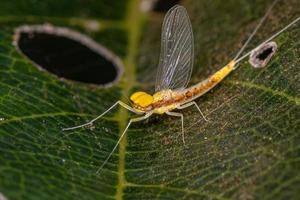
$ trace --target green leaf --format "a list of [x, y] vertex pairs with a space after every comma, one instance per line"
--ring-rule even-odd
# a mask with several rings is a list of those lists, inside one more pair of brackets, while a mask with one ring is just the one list
[[[139, 10], [139, 0], [123, 1], [103, 1], [103, 6], [99, 5], [99, 14], [103, 9], [103, 14], [95, 15], [96, 0], [85, 6], [67, 3], [43, 1], [35, 6], [33, 1], [17, 5], [1, 2], [0, 17], [0, 168], [0, 193], [9, 199], [225, 199], [296, 199], [299, 195], [300, 173], [300, 149], [299, 124], [300, 112], [299, 41], [300, 35], [299, 23], [277, 38], [278, 50], [266, 68], [254, 69], [246, 61], [217, 87], [196, 101], [210, 121], [206, 123], [195, 109], [191, 108], [184, 110], [186, 138], [186, 147], [182, 144], [179, 119], [163, 115], [153, 116], [148, 120], [132, 125], [116, 151], [99, 175], [95, 173], [112, 149], [125, 127], [130, 116], [123, 108], [117, 108], [96, 123], [94, 128], [66, 132], [62, 132], [62, 128], [82, 124], [103, 112], [119, 99], [125, 100], [134, 89], [152, 90], [160, 47], [160, 29], [163, 15], [149, 15], [143, 29], [144, 16]], [[38, 70], [29, 60], [20, 55], [12, 44], [13, 30], [17, 25], [43, 23], [49, 22], [55, 25], [71, 27], [89, 35], [119, 55], [125, 64], [125, 71], [121, 81], [113, 87], [103, 89], [60, 79], [46, 72]], [[235, 0], [197, 1], [188, 0], [184, 2], [192, 21], [195, 38], [195, 64], [191, 84], [201, 81], [232, 59], [248, 36], [255, 27], [272, 1], [239, 1]], [[249, 50], [300, 15], [299, 0], [279, 1], [265, 24], [258, 32], [248, 49]], [[99, 32], [90, 33], [83, 24], [91, 19], [96, 20], [103, 25]], [[61, 6], [59, 11], [53, 11], [56, 6]], [[70, 7], [76, 11], [65, 11]], [[108, 13], [114, 13], [110, 19]]]

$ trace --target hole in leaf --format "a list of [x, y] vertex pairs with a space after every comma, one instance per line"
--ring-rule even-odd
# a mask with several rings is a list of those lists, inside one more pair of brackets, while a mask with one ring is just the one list
[[270, 47], [266, 49], [258, 55], [257, 56], [256, 58], [263, 61], [264, 60], [267, 58], [268, 58], [268, 57], [272, 52], [273, 54], [273, 49], [274, 48]]
[[180, 3], [180, 0], [157, 0], [153, 8], [153, 11], [160, 12], [167, 12], [170, 8], [179, 3]]
[[71, 80], [76, 81], [104, 86], [109, 86], [118, 80], [123, 70], [123, 66], [119, 58], [107, 49], [104, 47], [98, 44], [90, 38], [84, 35], [66, 28], [56, 27], [49, 25], [34, 25], [30, 26], [22, 26], [16, 29], [14, 40], [14, 44], [20, 52], [32, 60], [35, 65], [52, 73], [59, 77]]
[[276, 51], [277, 49], [277, 44], [274, 42], [269, 42], [258, 47], [251, 52], [249, 59], [250, 64], [254, 67], [256, 68], [260, 68], [266, 66], [269, 61]]

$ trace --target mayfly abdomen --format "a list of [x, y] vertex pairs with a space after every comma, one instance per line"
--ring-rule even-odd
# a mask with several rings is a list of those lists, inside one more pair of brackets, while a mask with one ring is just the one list
[[236, 62], [232, 61], [229, 63], [207, 79], [191, 87], [187, 88], [184, 92], [185, 98], [185, 102], [188, 102], [193, 100], [201, 96], [210, 90], [225, 78], [230, 72], [234, 70], [235, 63]]

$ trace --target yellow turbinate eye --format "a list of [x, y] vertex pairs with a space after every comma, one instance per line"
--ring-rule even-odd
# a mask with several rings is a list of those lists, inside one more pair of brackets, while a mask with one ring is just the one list
[[150, 95], [144, 92], [136, 92], [132, 94], [130, 98], [133, 102], [134, 103], [142, 107], [145, 107], [150, 105], [153, 101], [153, 96]]

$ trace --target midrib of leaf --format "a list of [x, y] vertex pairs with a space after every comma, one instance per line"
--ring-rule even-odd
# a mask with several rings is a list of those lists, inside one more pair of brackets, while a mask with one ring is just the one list
[[[141, 15], [139, 11], [139, 6], [140, 0], [131, 0], [128, 6], [128, 12], [126, 26], [127, 24], [128, 33], [129, 37], [128, 38], [128, 47], [127, 56], [125, 59], [125, 78], [126, 83], [121, 84], [123, 97], [121, 100], [126, 100], [125, 97], [130, 95], [130, 91], [136, 82], [135, 69], [136, 69], [135, 62], [135, 58], [137, 54], [138, 42], [140, 37], [141, 19]], [[127, 140], [126, 134], [119, 145], [119, 154], [118, 177], [118, 182], [116, 194], [116, 200], [123, 200], [123, 192], [126, 185], [126, 180], [124, 175], [125, 167], [125, 156]], [[121, 108], [118, 113], [118, 118], [120, 134], [121, 135], [127, 123], [128, 115], [128, 111]]]

